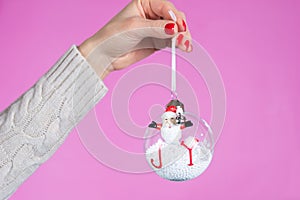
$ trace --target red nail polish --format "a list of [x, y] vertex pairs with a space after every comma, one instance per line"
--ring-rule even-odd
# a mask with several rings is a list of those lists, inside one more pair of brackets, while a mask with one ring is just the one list
[[186, 29], [186, 24], [184, 20], [182, 20], [182, 24], [184, 28], [183, 32], [184, 31], [185, 33]]
[[184, 44], [186, 48], [186, 51], [188, 51], [189, 45], [190, 44], [189, 40], [186, 40]]
[[165, 33], [169, 35], [173, 35], [175, 32], [174, 27], [175, 29], [175, 24], [173, 23], [169, 23], [165, 25]]
[[178, 38], [177, 36], [177, 41], [178, 45], [180, 45], [182, 41], [184, 36], [182, 35], [184, 34], [179, 34]]

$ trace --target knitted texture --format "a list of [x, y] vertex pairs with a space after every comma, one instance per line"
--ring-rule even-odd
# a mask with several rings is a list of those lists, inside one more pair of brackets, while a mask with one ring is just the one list
[[10, 106], [0, 114], [0, 199], [7, 199], [17, 188], [21, 184], [44, 162], [54, 153], [63, 142], [72, 129], [83, 117], [106, 93], [107, 89], [91, 67], [82, 56], [75, 46], [72, 46], [68, 52], [30, 89], [25, 93]]

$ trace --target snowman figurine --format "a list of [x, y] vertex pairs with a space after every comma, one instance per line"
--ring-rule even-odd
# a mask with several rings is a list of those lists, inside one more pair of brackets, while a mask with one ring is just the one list
[[180, 101], [176, 100], [172, 100], [167, 106], [165, 111], [162, 115], [161, 117], [162, 119], [162, 123], [157, 123], [154, 121], [151, 122], [148, 127], [155, 128], [161, 131], [161, 135], [164, 141], [168, 144], [175, 144], [179, 145], [180, 144], [180, 140], [182, 136], [182, 129], [189, 127], [193, 125], [191, 121], [186, 121], [186, 120], [183, 114], [184, 110], [184, 106], [183, 105]]

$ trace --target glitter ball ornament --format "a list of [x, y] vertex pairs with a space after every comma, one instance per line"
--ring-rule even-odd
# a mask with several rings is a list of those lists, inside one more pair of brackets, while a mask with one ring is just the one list
[[202, 119], [190, 113], [184, 111], [184, 105], [179, 100], [175, 99], [170, 101], [166, 106], [166, 111], [162, 113], [161, 118], [151, 122], [148, 127], [145, 134], [146, 141], [145, 144], [145, 149], [146, 159], [152, 169], [162, 178], [173, 181], [183, 181], [193, 179], [203, 173], [209, 165], [212, 159], [214, 142], [213, 143], [211, 127]]

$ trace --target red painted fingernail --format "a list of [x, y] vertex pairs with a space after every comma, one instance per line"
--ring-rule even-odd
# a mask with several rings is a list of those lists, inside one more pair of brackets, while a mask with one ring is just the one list
[[189, 45], [190, 44], [189, 40], [186, 40], [184, 44], [186, 48], [186, 51], [188, 51]]
[[184, 36], [182, 35], [184, 34], [179, 34], [178, 38], [177, 36], [177, 41], [178, 45], [180, 45], [182, 41]]
[[182, 24], [184, 28], [183, 32], [184, 31], [185, 33], [186, 29], [186, 24], [184, 20], [182, 20]]
[[173, 35], [175, 32], [174, 27], [175, 29], [175, 24], [173, 23], [169, 23], [165, 25], [165, 33], [169, 35]]

